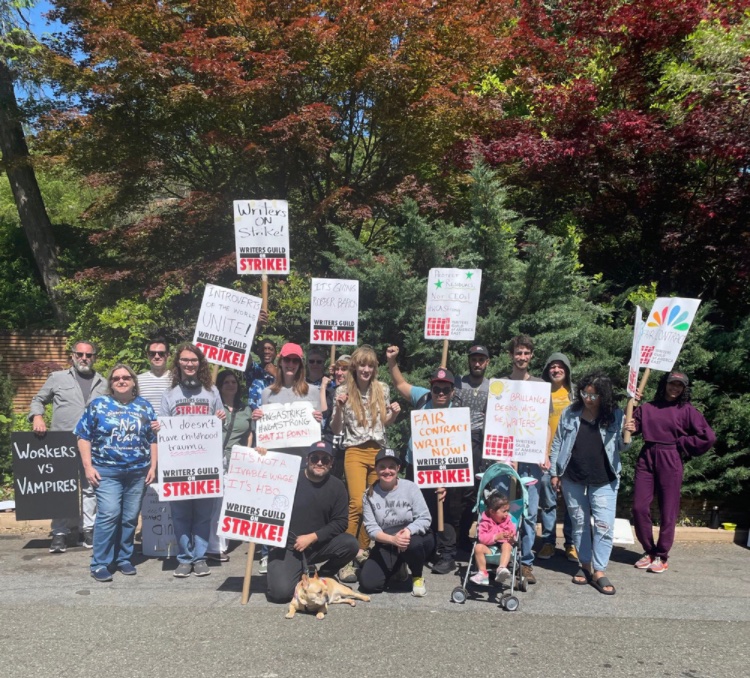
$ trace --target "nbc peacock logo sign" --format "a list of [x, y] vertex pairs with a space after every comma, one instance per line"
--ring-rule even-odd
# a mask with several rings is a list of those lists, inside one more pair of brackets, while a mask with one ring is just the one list
[[687, 336], [700, 304], [700, 299], [676, 298], [659, 298], [655, 301], [643, 330], [640, 346], [640, 366], [663, 371], [670, 371], [673, 367]]
[[692, 321], [692, 317], [690, 313], [682, 308], [679, 304], [675, 304], [672, 308], [668, 305], [663, 307], [662, 311], [653, 310], [647, 323], [647, 327], [667, 327], [675, 331], [687, 333], [690, 327]]

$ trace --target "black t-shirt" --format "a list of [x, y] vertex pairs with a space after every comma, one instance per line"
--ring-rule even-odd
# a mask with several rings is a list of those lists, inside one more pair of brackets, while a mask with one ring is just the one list
[[91, 392], [94, 374], [93, 370], [90, 374], [82, 374], [74, 369], [74, 373], [83, 395], [84, 402], [88, 402]]
[[581, 417], [579, 430], [571, 453], [571, 457], [563, 477], [575, 483], [591, 485], [603, 485], [608, 484], [615, 480], [616, 476], [612, 470], [606, 455], [599, 427], [599, 421], [589, 422]]

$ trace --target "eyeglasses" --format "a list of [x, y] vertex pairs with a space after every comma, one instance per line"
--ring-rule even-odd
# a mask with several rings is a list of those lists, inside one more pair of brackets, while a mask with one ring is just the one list
[[453, 390], [451, 386], [439, 387], [434, 387], [433, 385], [432, 389], [432, 393], [436, 395], [448, 395]]
[[593, 402], [597, 401], [598, 400], [600, 396], [597, 394], [592, 394], [581, 391], [580, 394], [581, 398], [585, 400], [589, 400]]
[[195, 364], [199, 363], [199, 359], [195, 358], [196, 359], [186, 359], [180, 358], [179, 361], [182, 364]]
[[321, 464], [328, 467], [332, 462], [332, 458], [328, 455], [311, 454], [308, 458], [309, 462], [313, 465]]
[[82, 352], [77, 351], [73, 353], [76, 357], [80, 359], [85, 357], [85, 358], [89, 359], [93, 358], [96, 354], [95, 353], [83, 352]]
[[157, 357], [166, 357], [168, 352], [164, 351], [148, 351], [148, 355], [152, 358]]
[[324, 361], [322, 360], [312, 360], [308, 359], [307, 363], [312, 365], [315, 364], [322, 365]]
[[125, 375], [123, 376], [115, 376], [111, 377], [111, 381], [112, 383], [121, 382], [119, 381], [127, 382], [132, 381], [133, 377], [129, 375]]

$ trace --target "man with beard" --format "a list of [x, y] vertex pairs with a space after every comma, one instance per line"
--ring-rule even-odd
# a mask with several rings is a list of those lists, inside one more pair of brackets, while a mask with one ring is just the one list
[[[41, 437], [47, 430], [43, 415], [47, 404], [53, 404], [51, 427], [53, 431], [73, 431], [87, 406], [91, 401], [107, 392], [107, 380], [92, 369], [97, 357], [97, 348], [89, 341], [77, 341], [73, 346], [71, 356], [72, 368], [51, 373], [43, 386], [31, 401], [29, 419], [32, 423], [34, 433]], [[81, 479], [82, 501], [82, 518], [81, 522], [68, 519], [53, 519], [51, 525], [52, 542], [49, 549], [50, 553], [65, 553], [67, 546], [67, 538], [73, 528], [77, 528], [83, 544], [88, 549], [93, 548], [93, 531], [96, 509], [96, 500], [94, 491], [83, 475]]]
[[[475, 473], [481, 472], [483, 465], [483, 442], [486, 410], [489, 391], [489, 380], [484, 377], [490, 361], [490, 355], [488, 349], [482, 345], [473, 345], [468, 352], [469, 374], [456, 380], [454, 396], [454, 406], [470, 408], [471, 433], [473, 460], [473, 466]], [[463, 506], [461, 524], [458, 536], [459, 546], [471, 551], [471, 544], [468, 534], [472, 523], [474, 519], [473, 508], [480, 481], [476, 479], [474, 487], [461, 488], [463, 495], [462, 502]]]

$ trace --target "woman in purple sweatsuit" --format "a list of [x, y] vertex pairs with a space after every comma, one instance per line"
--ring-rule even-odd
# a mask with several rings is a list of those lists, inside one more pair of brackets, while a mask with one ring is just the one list
[[[679, 512], [684, 462], [709, 450], [715, 444], [716, 436], [701, 413], [690, 402], [690, 390], [688, 377], [680, 372], [671, 372], [660, 379], [654, 401], [639, 406], [635, 411], [633, 419], [626, 423], [625, 429], [643, 435], [645, 444], [636, 463], [634, 484], [633, 513], [636, 536], [646, 552], [634, 567], [656, 573], [664, 573], [668, 568], [668, 556], [674, 540], [675, 527]], [[650, 506], [656, 493], [661, 519], [658, 543], [654, 544]]]

